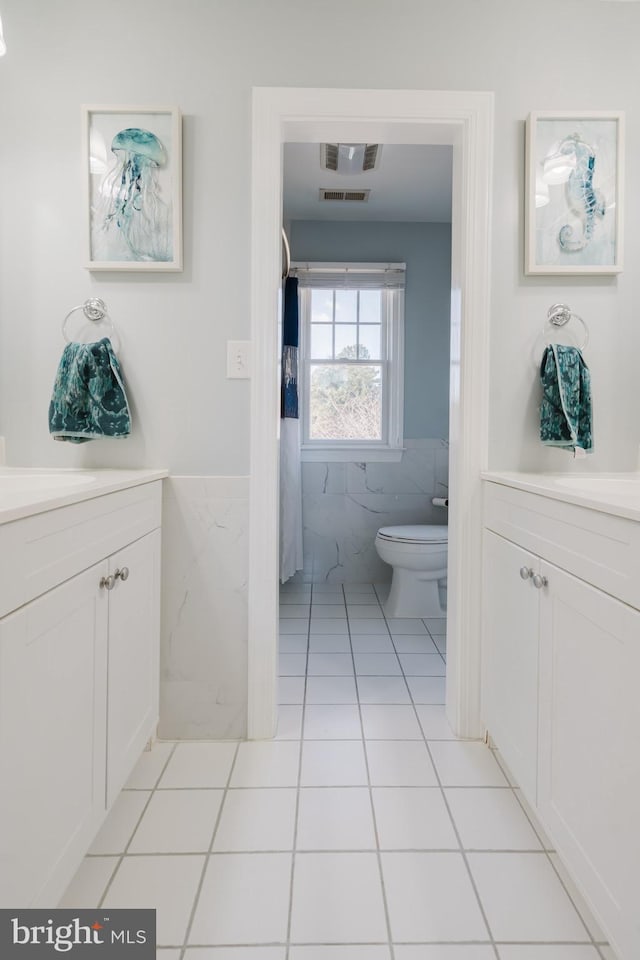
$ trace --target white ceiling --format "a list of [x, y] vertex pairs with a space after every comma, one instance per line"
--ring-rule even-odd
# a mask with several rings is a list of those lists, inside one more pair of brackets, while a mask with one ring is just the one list
[[[451, 222], [452, 166], [452, 147], [439, 145], [383, 145], [377, 169], [357, 175], [343, 175], [322, 168], [320, 164], [320, 143], [285, 143], [284, 148], [284, 191], [283, 204], [285, 220], [346, 220]], [[357, 190], [371, 189], [369, 200], [363, 203], [319, 200], [320, 188]]]

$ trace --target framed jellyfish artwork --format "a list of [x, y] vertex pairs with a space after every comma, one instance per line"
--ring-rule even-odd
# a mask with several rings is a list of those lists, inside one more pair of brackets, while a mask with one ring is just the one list
[[622, 271], [624, 114], [620, 112], [531, 112], [526, 123], [525, 273], [531, 275], [599, 275], [616, 274]]
[[83, 106], [83, 144], [87, 217], [87, 268], [91, 270], [166, 271], [182, 271], [181, 118], [178, 108]]

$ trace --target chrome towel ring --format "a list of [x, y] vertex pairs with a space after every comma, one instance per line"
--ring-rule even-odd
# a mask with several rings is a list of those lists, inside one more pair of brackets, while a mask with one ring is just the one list
[[[114, 324], [108, 313], [106, 305], [103, 300], [96, 298], [90, 298], [83, 303], [74, 307], [65, 317], [62, 324], [62, 331], [64, 339], [68, 342], [92, 342], [104, 336], [108, 336], [116, 353], [118, 352], [120, 345], [119, 337]], [[93, 336], [86, 337], [87, 328], [80, 326], [76, 331], [74, 336], [70, 334], [70, 327], [79, 318], [75, 316], [81, 310], [84, 317], [93, 324], [105, 324], [104, 331], [100, 331], [97, 337]]]
[[572, 320], [578, 321], [581, 325], [583, 329], [584, 337], [582, 344], [577, 345], [581, 351], [586, 347], [589, 341], [589, 331], [585, 322], [582, 317], [572, 311], [567, 304], [558, 303], [552, 305], [547, 312], [547, 323], [542, 331], [546, 334], [548, 333], [547, 324], [550, 324], [555, 327], [563, 327]]

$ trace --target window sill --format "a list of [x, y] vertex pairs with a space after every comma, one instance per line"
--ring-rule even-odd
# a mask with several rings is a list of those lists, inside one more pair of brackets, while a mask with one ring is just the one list
[[360, 446], [356, 447], [306, 447], [302, 446], [301, 451], [301, 462], [400, 462], [405, 447]]

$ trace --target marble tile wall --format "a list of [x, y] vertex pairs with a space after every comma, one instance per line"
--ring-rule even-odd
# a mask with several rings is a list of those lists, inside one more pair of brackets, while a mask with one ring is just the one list
[[172, 477], [164, 481], [162, 601], [160, 737], [172, 739], [234, 739], [246, 736], [247, 681], [248, 477]]
[[[162, 600], [160, 737], [172, 739], [239, 739], [246, 735], [247, 648], [248, 477], [171, 477], [164, 482]], [[383, 525], [421, 522], [446, 523], [446, 511], [432, 506], [430, 497], [446, 495], [448, 476], [448, 444], [441, 440], [409, 440], [400, 463], [303, 463], [304, 579], [318, 581], [383, 582], [390, 579], [390, 569], [378, 558], [374, 545], [375, 533]]]
[[447, 509], [432, 506], [431, 499], [435, 496], [446, 496], [448, 489], [448, 441], [439, 439], [405, 440], [405, 451], [400, 462], [343, 463], [333, 462], [307, 462], [302, 464], [304, 569], [300, 579], [316, 582], [384, 582], [391, 579], [391, 568], [378, 557], [374, 544], [376, 532], [382, 526], [412, 523], [447, 524]]

